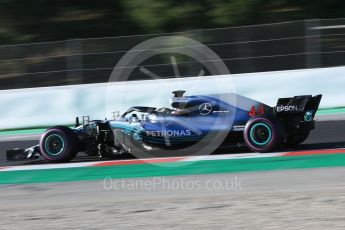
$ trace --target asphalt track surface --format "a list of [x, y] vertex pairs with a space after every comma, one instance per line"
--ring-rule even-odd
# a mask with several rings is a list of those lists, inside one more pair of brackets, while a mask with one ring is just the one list
[[[322, 121], [316, 122], [316, 127], [311, 133], [307, 140], [297, 148], [299, 150], [327, 149], [337, 148], [341, 148], [345, 147], [345, 120], [338, 120], [334, 121]], [[37, 144], [40, 135], [31, 135], [27, 136], [23, 135], [17, 136], [19, 137], [14, 136], [8, 137], [4, 137], [0, 138], [0, 166], [19, 165], [23, 164], [40, 163], [44, 163], [46, 162], [41, 160], [34, 162], [30, 161], [10, 162], [5, 162], [6, 158], [6, 150], [16, 148], [26, 148]], [[79, 154], [77, 158], [73, 161], [75, 162], [92, 161], [103, 160], [96, 157], [91, 157]], [[217, 151], [223, 154], [226, 153], [232, 153], [251, 152], [245, 148], [232, 148], [228, 150]], [[288, 151], [292, 149], [281, 149], [277, 151]], [[128, 156], [122, 156], [122, 158], [128, 158]]]
[[[272, 171], [249, 173], [217, 174], [170, 177], [164, 177], [165, 183], [157, 183], [153, 186], [141, 186], [152, 178], [126, 180], [127, 186], [122, 186], [123, 180], [113, 180], [114, 185], [104, 185], [103, 181], [31, 184], [21, 185], [1, 185], [0, 229], [144, 229], [321, 229], [345, 229], [345, 167], [340, 167], [328, 168]], [[209, 181], [217, 182], [218, 186], [205, 186]], [[233, 186], [224, 186], [232, 181], [236, 181]], [[201, 184], [202, 189], [198, 189], [197, 183]], [[134, 187], [130, 184], [139, 184]]]

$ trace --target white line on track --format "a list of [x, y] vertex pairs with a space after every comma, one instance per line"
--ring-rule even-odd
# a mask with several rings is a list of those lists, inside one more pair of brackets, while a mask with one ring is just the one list
[[201, 156], [197, 156], [187, 157], [181, 161], [185, 162], [186, 161], [199, 161], [216, 160], [235, 159], [255, 158], [271, 157], [275, 157], [284, 155], [284, 154], [288, 152], [279, 152], [275, 153], [266, 153], [262, 154], [258, 153], [249, 153], [231, 154], [213, 155]]
[[[148, 164], [156, 161], [162, 159], [169, 161], [170, 158], [172, 162], [185, 162], [202, 161], [217, 160], [238, 159], [253, 158], [276, 157], [283, 155], [288, 152], [279, 152], [277, 153], [267, 153], [263, 154], [255, 153], [228, 154], [217, 155], [195, 156], [184, 157], [180, 160], [176, 160], [176, 157], [157, 158], [141, 159], [140, 160], [143, 162], [138, 164]], [[13, 166], [11, 166], [0, 168], [0, 172], [7, 171], [12, 171], [33, 170], [56, 169], [71, 168], [88, 167], [92, 167], [98, 164], [103, 163], [107, 163], [111, 165], [112, 161], [120, 164], [122, 162], [127, 165], [132, 163], [137, 165], [138, 159], [134, 159], [132, 160], [125, 160], [103, 161], [88, 162], [74, 163], [47, 164], [37, 165]]]
[[15, 171], [30, 170], [34, 170], [53, 169], [74, 168], [84, 167], [88, 167], [92, 166], [97, 162], [85, 162], [81, 163], [70, 163], [52, 164], [33, 165], [17, 166], [11, 166], [0, 168], [0, 172], [7, 171]]

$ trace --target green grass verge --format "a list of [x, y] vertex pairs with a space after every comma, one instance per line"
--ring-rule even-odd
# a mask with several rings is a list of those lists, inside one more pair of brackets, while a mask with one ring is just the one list
[[31, 129], [17, 130], [1, 131], [0, 130], [0, 135], [12, 135], [29, 134], [38, 134], [42, 133], [47, 129], [45, 128], [39, 128], [35, 129]]
[[0, 172], [0, 184], [11, 184], [32, 183], [53, 182], [74, 181], [97, 180], [101, 180], [108, 177], [113, 178], [132, 178], [147, 177], [170, 176], [184, 175], [207, 174], [223, 173], [246, 172], [269, 170], [275, 170], [324, 167], [345, 166], [345, 154], [329, 154], [327, 155], [299, 156], [289, 157], [275, 157], [263, 158], [237, 159], [202, 161], [195, 162], [191, 164], [187, 164], [182, 162], [168, 163], [162, 163], [154, 165], [150, 164], [115, 166], [93, 167], [88, 167], [57, 169], [31, 170], [25, 171]]
[[[30, 134], [40, 134], [44, 132], [45, 130], [49, 128], [50, 127], [43, 127], [40, 126], [36, 127], [31, 127], [19, 129], [12, 129], [4, 130], [0, 130], [0, 136], [3, 135], [13, 135]], [[74, 125], [65, 125], [69, 127], [74, 127]]]
[[341, 108], [324, 109], [320, 109], [317, 111], [317, 115], [329, 115], [334, 114], [345, 113], [345, 108], [343, 107], [339, 107]]

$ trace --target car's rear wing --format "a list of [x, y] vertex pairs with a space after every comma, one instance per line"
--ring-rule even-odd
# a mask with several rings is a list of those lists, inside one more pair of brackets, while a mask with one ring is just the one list
[[315, 115], [320, 103], [322, 96], [323, 95], [318, 95], [314, 96], [310, 95], [303, 95], [299, 96], [295, 96], [290, 98], [279, 98], [276, 107], [274, 107], [274, 112], [278, 115], [302, 114], [309, 113], [313, 119]]

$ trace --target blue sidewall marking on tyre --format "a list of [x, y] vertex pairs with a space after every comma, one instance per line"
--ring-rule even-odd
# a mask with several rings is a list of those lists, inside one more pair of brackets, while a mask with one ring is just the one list
[[[65, 147], [65, 142], [64, 140], [60, 135], [56, 134], [51, 134], [53, 135], [49, 135], [45, 141], [45, 149], [49, 155], [53, 155], [54, 156], [58, 155], [62, 153]], [[60, 151], [58, 153], [54, 153], [50, 151], [49, 142], [52, 138], [53, 138], [56, 137], [62, 142], [62, 146]]]
[[[272, 134], [271, 129], [267, 124], [263, 123], [258, 123], [254, 125], [253, 126], [250, 131], [250, 137], [251, 139], [255, 144], [260, 146], [265, 145], [269, 143], [272, 137]], [[266, 141], [262, 142], [259, 142], [255, 140], [253, 133], [256, 127], [259, 127], [257, 126], [262, 126], [266, 127], [269, 133], [269, 136]]]

